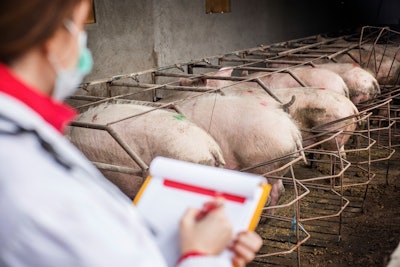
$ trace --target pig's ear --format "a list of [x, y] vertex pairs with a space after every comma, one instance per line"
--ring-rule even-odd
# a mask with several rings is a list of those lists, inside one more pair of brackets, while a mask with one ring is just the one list
[[[233, 68], [231, 67], [224, 67], [220, 69], [212, 76], [223, 77], [230, 77], [233, 71]], [[214, 79], [204, 79], [205, 85], [205, 86], [210, 87], [219, 87], [224, 85], [226, 83], [222, 80]]]

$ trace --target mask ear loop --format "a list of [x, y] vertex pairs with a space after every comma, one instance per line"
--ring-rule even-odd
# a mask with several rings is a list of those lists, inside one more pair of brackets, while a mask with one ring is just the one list
[[74, 35], [74, 36], [79, 34], [80, 30], [78, 28], [75, 23], [68, 19], [64, 21], [64, 25], [69, 32], [73, 35]]
[[87, 38], [86, 32], [84, 30], [80, 30], [76, 24], [71, 20], [70, 19], [66, 19], [65, 21], [64, 19], [64, 25], [71, 35], [76, 36], [78, 36], [78, 39], [79, 47], [86, 46]]
[[[75, 23], [68, 19], [63, 22], [63, 23], [68, 32], [73, 36], [79, 35], [80, 30], [78, 28]], [[48, 60], [51, 65], [56, 73], [57, 77], [62, 71], [62, 67], [59, 64], [57, 59], [52, 54], [48, 54], [47, 57]]]
[[[69, 19], [65, 19], [63, 23], [65, 27], [70, 34], [74, 36], [79, 35], [80, 30], [78, 28], [74, 22]], [[52, 65], [56, 72], [57, 73], [62, 69], [53, 55], [48, 55], [48, 59], [49, 61]]]

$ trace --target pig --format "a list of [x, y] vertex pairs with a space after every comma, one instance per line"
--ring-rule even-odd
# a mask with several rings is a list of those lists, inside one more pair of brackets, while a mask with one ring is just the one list
[[356, 63], [328, 63], [324, 64], [315, 64], [315, 67], [319, 68], [328, 69], [340, 75], [346, 84], [349, 90], [349, 97], [352, 102], [356, 105], [361, 102], [369, 100], [374, 98], [381, 93], [379, 84], [376, 78], [369, 71], [362, 68]]
[[[296, 123], [302, 134], [304, 148], [305, 147], [311, 146], [327, 138], [327, 135], [313, 136], [319, 132], [332, 132], [331, 133], [341, 130], [345, 131], [337, 137], [339, 148], [339, 154], [346, 159], [345, 145], [359, 124], [358, 119], [358, 109], [350, 99], [338, 93], [323, 89], [311, 88], [285, 88], [272, 91], [275, 96], [284, 102], [289, 102], [294, 96], [295, 100], [287, 109], [289, 113]], [[229, 94], [238, 95], [242, 97], [249, 98], [257, 97], [259, 99], [267, 99], [271, 98], [260, 88], [249, 89], [245, 90], [241, 90], [237, 87], [224, 90], [224, 94]], [[324, 142], [320, 144], [320, 148], [329, 151], [337, 151], [336, 141], [333, 139]], [[319, 130], [313, 134], [312, 129]], [[348, 117], [352, 118], [344, 119]]]
[[[356, 129], [358, 124], [359, 114], [358, 109], [350, 99], [331, 91], [320, 89], [313, 89], [303, 90], [300, 88], [290, 90], [288, 89], [275, 91], [276, 96], [284, 101], [290, 99], [295, 95], [296, 101], [288, 108], [289, 112], [297, 123], [300, 129], [315, 129], [319, 131], [336, 131], [343, 130], [344, 132], [337, 137], [340, 153], [345, 159], [345, 145]], [[303, 145], [307, 146], [326, 138], [326, 136], [314, 137], [314, 134], [307, 131], [302, 131], [304, 143]], [[336, 140], [329, 140], [321, 144], [321, 149], [332, 151], [337, 151]], [[343, 120], [349, 116], [350, 118]], [[328, 124], [334, 122], [334, 124]]]
[[[307, 66], [300, 66], [300, 67], [291, 68], [291, 72], [295, 75], [304, 83], [306, 87], [325, 88], [325, 89], [334, 91], [347, 97], [349, 97], [349, 90], [343, 79], [339, 75], [334, 72], [327, 69], [317, 68], [311, 68]], [[267, 75], [263, 75], [260, 79], [269, 89], [292, 88], [301, 87], [302, 85], [297, 81], [288, 73], [278, 72], [280, 73], [274, 73]], [[257, 72], [249, 75], [248, 77], [256, 77], [261, 74]]]
[[[313, 67], [318, 68], [327, 69], [334, 72], [340, 76], [343, 80], [348, 88], [349, 92], [349, 97], [353, 103], [357, 105], [361, 102], [369, 100], [375, 97], [381, 93], [380, 87], [378, 81], [370, 70], [361, 67], [356, 63], [334, 63], [324, 63], [314, 64], [311, 66], [301, 66], [304, 68], [311, 68]], [[271, 63], [270, 62], [270, 66], [278, 68], [286, 68], [294, 65], [287, 64]]]
[[[311, 68], [307, 66], [302, 66], [300, 67], [292, 68], [291, 72], [299, 78], [308, 87], [325, 88], [340, 93], [349, 98], [349, 90], [345, 82], [340, 76], [331, 70], [319, 68]], [[301, 87], [302, 85], [288, 73], [281, 72], [275, 73], [266, 73], [256, 72], [245, 76], [245, 78], [254, 78], [259, 77], [262, 82], [270, 89], [289, 88]], [[179, 85], [192, 86], [202, 86], [215, 87], [228, 86], [232, 84], [232, 81], [224, 80], [206, 79], [198, 78], [190, 80], [190, 79], [181, 78], [179, 81]], [[216, 72], [214, 76], [225, 77], [231, 76], [233, 68], [229, 67], [225, 67]], [[245, 71], [244, 74], [248, 74]]]
[[[399, 78], [400, 70], [400, 62], [398, 58], [400, 53], [397, 50], [391, 49], [385, 51], [381, 48], [377, 48], [373, 51], [370, 44], [368, 47], [365, 43], [361, 49], [351, 49], [345, 52], [335, 55], [332, 59], [324, 58], [316, 58], [311, 55], [308, 58], [304, 53], [302, 57], [290, 56], [280, 57], [278, 60], [296, 61], [297, 64], [300, 61], [311, 61], [315, 64], [322, 64], [335, 62], [338, 63], [355, 63], [360, 65], [364, 69], [369, 71], [375, 77], [379, 84], [384, 85], [388, 84], [391, 85], [398, 84], [400, 77]], [[275, 63], [272, 61], [267, 65], [270, 67], [282, 68], [283, 67], [293, 66], [293, 64], [281, 63]], [[355, 44], [348, 42], [349, 46]]]
[[[290, 88], [272, 89], [272, 94], [283, 103], [290, 103], [294, 95], [295, 101], [287, 109], [291, 116], [296, 122], [299, 128], [302, 129], [303, 146], [310, 146], [326, 138], [326, 136], [314, 137], [308, 130], [315, 127], [322, 131], [343, 130], [347, 133], [340, 134], [337, 139], [339, 144], [340, 155], [345, 157], [344, 146], [350, 138], [351, 134], [356, 128], [358, 124], [356, 116], [358, 114], [358, 110], [354, 103], [347, 97], [334, 91], [321, 88], [306, 88]], [[239, 84], [234, 84], [230, 81], [209, 79], [211, 80], [203, 79], [200, 81], [196, 79], [195, 83], [212, 87], [222, 87], [221, 92], [226, 95], [237, 95], [244, 98], [256, 98], [262, 101], [271, 101], [271, 97], [256, 83], [252, 82], [246, 82]], [[320, 147], [325, 150], [336, 151], [337, 149], [335, 139], [324, 142]], [[216, 76], [227, 76], [232, 73], [233, 68], [224, 68], [213, 74]], [[320, 127], [320, 126], [337, 120], [337, 123]], [[353, 116], [355, 117], [341, 121], [344, 117]], [[185, 79], [186, 84], [191, 82]]]
[[[387, 84], [391, 85], [398, 84], [399, 80], [400, 66], [400, 57], [399, 46], [392, 43], [378, 43], [378, 41], [382, 41], [387, 42], [388, 40], [381, 40], [375, 39], [374, 43], [368, 42], [362, 44], [360, 48], [355, 48], [334, 57], [334, 61], [341, 63], [359, 63], [363, 68], [371, 71], [377, 80], [379, 84], [385, 85]], [[344, 38], [336, 41], [335, 44], [339, 44], [344, 47], [349, 47], [355, 44], [355, 42], [346, 41]], [[325, 38], [317, 38], [321, 41], [326, 40]], [[326, 59], [321, 60], [326, 62]], [[364, 39], [359, 41], [365, 41]]]
[[[342, 78], [346, 85], [349, 91], [349, 97], [352, 102], [357, 105], [358, 103], [369, 100], [375, 97], [381, 93], [380, 87], [378, 81], [375, 76], [369, 69], [363, 68], [357, 63], [335, 63], [327, 61], [324, 63], [320, 62], [319, 64], [314, 63], [310, 66], [305, 65], [301, 68], [317, 68], [326, 69], [334, 72]], [[278, 63], [270, 63], [270, 66], [278, 68], [286, 68], [294, 65], [289, 64]]]
[[[208, 132], [220, 144], [226, 164], [223, 168], [239, 170], [289, 155], [296, 157], [304, 156], [301, 133], [289, 114], [283, 111], [282, 105], [271, 98], [267, 99], [251, 98], [247, 99], [240, 96], [215, 94], [202, 94], [185, 92], [166, 97], [160, 101], [165, 103], [175, 103], [185, 116]], [[274, 176], [281, 177], [287, 173], [287, 169], [278, 170], [293, 159], [286, 156], [286, 160], [281, 160], [245, 171], [260, 174], [273, 173]], [[278, 202], [283, 189], [282, 179], [267, 179], [272, 186], [270, 197], [270, 206], [275, 206]], [[182, 97], [194, 96], [198, 96], [184, 99]], [[270, 214], [275, 213], [272, 208]]]
[[398, 45], [387, 43], [389, 44], [378, 44], [380, 43], [374, 44], [367, 43], [362, 45], [362, 49], [363, 49], [367, 51], [374, 51], [387, 56], [394, 58], [398, 61], [400, 61], [400, 46]]
[[400, 70], [400, 62], [394, 58], [390, 56], [382, 54], [377, 51], [373, 52], [362, 49], [353, 49], [348, 51], [348, 53], [341, 54], [335, 57], [336, 61], [340, 63], [357, 63], [361, 65], [364, 69], [368, 69], [373, 73], [379, 84], [397, 84], [398, 82]]
[[[211, 166], [224, 167], [225, 161], [220, 146], [208, 133], [181, 115], [172, 111], [128, 103], [109, 103], [96, 106], [80, 114], [76, 121], [104, 125], [111, 123], [110, 127], [116, 132], [141, 159], [148, 166], [155, 156], [162, 156]], [[140, 169], [140, 168], [106, 131], [79, 127], [69, 126], [65, 135], [74, 144], [92, 161]], [[104, 175], [115, 184], [129, 197], [133, 199], [141, 184], [142, 179], [134, 180], [131, 176], [119, 172], [103, 171]], [[111, 122], [125, 118], [136, 114], [141, 114], [135, 117], [129, 118], [116, 123]]]

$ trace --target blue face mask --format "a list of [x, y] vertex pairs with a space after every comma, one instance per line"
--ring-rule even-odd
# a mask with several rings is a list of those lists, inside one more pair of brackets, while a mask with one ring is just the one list
[[64, 69], [60, 67], [54, 59], [50, 57], [49, 60], [53, 66], [55, 70], [57, 75], [53, 92], [52, 97], [57, 100], [62, 101], [66, 98], [74, 93], [79, 85], [82, 81], [85, 76], [91, 71], [93, 66], [93, 62], [92, 55], [90, 51], [87, 47], [87, 35], [85, 31], [79, 31], [79, 30], [74, 23], [70, 21], [66, 21], [65, 25], [69, 32], [74, 35], [78, 34], [79, 54], [78, 64], [74, 68], [68, 69]]

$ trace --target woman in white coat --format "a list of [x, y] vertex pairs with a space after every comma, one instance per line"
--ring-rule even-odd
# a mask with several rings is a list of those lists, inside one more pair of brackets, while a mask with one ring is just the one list
[[[75, 111], [63, 104], [62, 100], [73, 93], [76, 87], [91, 69], [91, 55], [86, 46], [86, 35], [83, 27], [89, 8], [89, 0], [5, 0], [0, 2], [0, 215], [0, 266], [85, 266], [90, 267], [167, 266], [149, 231], [129, 199], [112, 184], [74, 147], [63, 136], [64, 127], [75, 117]], [[261, 246], [262, 240], [256, 233], [249, 231], [233, 236], [222, 206], [200, 220], [195, 220], [200, 210], [188, 209], [180, 223], [180, 246], [182, 255], [177, 266], [231, 266], [232, 262], [216, 257], [223, 250], [229, 246], [234, 253], [233, 261], [239, 267], [254, 259], [255, 254]]]

